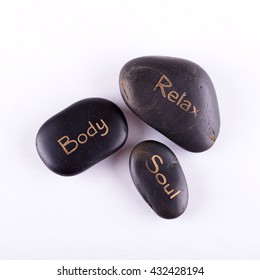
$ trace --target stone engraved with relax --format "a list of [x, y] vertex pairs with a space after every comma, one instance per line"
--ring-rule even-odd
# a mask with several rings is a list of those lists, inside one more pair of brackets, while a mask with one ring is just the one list
[[177, 92], [178, 91], [173, 90], [168, 93], [165, 92], [165, 88], [171, 88], [173, 84], [169, 78], [165, 75], [162, 75], [160, 79], [156, 85], [153, 90], [154, 92], [159, 86], [162, 95], [163, 97], [168, 99], [169, 101], [175, 103], [176, 101], [176, 105], [180, 107], [183, 110], [192, 114], [194, 114], [195, 119], [196, 118], [199, 111], [193, 104], [192, 106], [192, 102], [183, 98], [188, 95], [184, 92], [183, 93], [182, 95]]
[[[65, 153], [68, 155], [72, 153], [77, 150], [79, 144], [84, 144], [88, 141], [88, 137], [92, 137], [96, 135], [98, 132], [98, 130], [101, 131], [105, 129], [105, 130], [101, 135], [101, 137], [103, 137], [107, 135], [109, 131], [109, 129], [104, 120], [102, 119], [100, 119], [100, 120], [102, 124], [101, 127], [97, 122], [96, 124], [97, 130], [95, 127], [90, 121], [88, 122], [90, 126], [88, 128], [85, 133], [82, 133], [78, 135], [77, 140], [72, 139], [71, 141], [69, 137], [69, 136], [66, 135], [57, 140], [57, 141]], [[67, 147], [69, 144], [73, 144], [73, 148], [71, 147], [72, 145], [70, 145], [70, 150], [69, 147]]]
[[168, 187], [170, 187], [170, 185], [167, 181], [167, 178], [162, 173], [158, 173], [159, 171], [159, 166], [157, 162], [156, 161], [157, 158], [162, 165], [163, 163], [163, 158], [158, 155], [153, 155], [151, 158], [151, 160], [155, 168], [153, 171], [148, 165], [148, 161], [146, 159], [146, 167], [150, 173], [155, 174], [155, 178], [158, 183], [163, 186], [164, 184], [164, 187], [163, 188], [165, 193], [169, 196], [170, 196], [170, 199], [172, 199], [182, 192], [180, 190], [174, 193], [174, 189], [170, 189], [169, 191]]

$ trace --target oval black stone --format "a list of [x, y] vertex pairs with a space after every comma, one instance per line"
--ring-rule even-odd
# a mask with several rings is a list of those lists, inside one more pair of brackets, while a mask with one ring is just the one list
[[181, 215], [186, 209], [188, 201], [188, 192], [186, 180], [183, 172], [178, 160], [172, 151], [165, 145], [156, 141], [144, 141], [135, 146], [130, 156], [130, 172], [134, 183], [137, 189], [144, 199], [161, 218], [172, 219]]
[[125, 64], [120, 73], [120, 88], [123, 99], [130, 109], [145, 122], [163, 134], [177, 144], [188, 151], [197, 152], [201, 152], [210, 148], [214, 143], [219, 133], [220, 123], [220, 119], [217, 99], [214, 87], [207, 73], [198, 65], [190, 61], [177, 58], [150, 56], [152, 57], [143, 57], [134, 59]]
[[39, 155], [48, 168], [59, 175], [69, 176], [78, 174], [114, 153], [123, 146], [127, 138], [128, 132], [127, 122], [121, 110], [113, 102], [100, 98], [89, 98], [77, 102], [68, 107], [45, 122], [41, 127], [36, 138], [36, 146]]

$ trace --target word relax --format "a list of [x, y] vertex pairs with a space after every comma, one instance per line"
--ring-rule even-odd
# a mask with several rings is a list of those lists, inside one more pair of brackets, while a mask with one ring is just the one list
[[173, 103], [177, 103], [175, 104], [181, 108], [181, 109], [194, 115], [195, 119], [197, 117], [197, 113], [200, 111], [196, 109], [196, 108], [192, 103], [192, 102], [183, 98], [187, 96], [185, 92], [182, 95], [178, 93], [179, 92], [173, 90], [167, 93], [166, 94], [166, 89], [169, 88], [171, 88], [173, 84], [170, 80], [166, 75], [162, 75], [162, 76], [154, 88], [153, 91], [156, 91], [157, 88], [159, 88], [163, 97], [169, 99], [167, 100]]
[[96, 128], [89, 120], [89, 126], [85, 133], [83, 133], [79, 134], [76, 140], [74, 139], [70, 140], [69, 136], [66, 135], [57, 140], [57, 141], [65, 153], [68, 155], [72, 153], [78, 149], [79, 144], [84, 144], [89, 140], [87, 139], [95, 136], [95, 135], [99, 133], [99, 131], [104, 133], [101, 133], [101, 137], [103, 137], [107, 135], [109, 131], [109, 129], [103, 119], [100, 119], [102, 125], [98, 124], [100, 123], [96, 123]]
[[169, 189], [170, 185], [167, 181], [167, 178], [161, 173], [159, 173], [159, 166], [157, 162], [156, 163], [157, 158], [161, 164], [163, 164], [163, 160], [159, 155], [155, 155], [151, 157], [151, 160], [153, 164], [155, 169], [153, 170], [148, 166], [148, 162], [146, 159], [146, 167], [150, 173], [155, 174], [155, 178], [158, 183], [163, 186], [164, 186], [163, 189], [165, 193], [169, 196], [170, 196], [170, 199], [172, 199], [182, 192], [180, 190], [174, 193], [174, 189]]

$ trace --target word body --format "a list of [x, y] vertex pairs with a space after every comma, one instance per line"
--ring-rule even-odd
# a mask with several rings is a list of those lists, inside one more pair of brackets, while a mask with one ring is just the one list
[[78, 135], [77, 139], [70, 139], [69, 136], [65, 135], [58, 139], [57, 141], [58, 143], [66, 154], [69, 155], [77, 150], [79, 146], [79, 144], [85, 144], [88, 140], [89, 138], [93, 137], [100, 132], [100, 136], [103, 137], [107, 135], [109, 131], [109, 129], [107, 125], [103, 119], [100, 119], [101, 124], [100, 125], [97, 121], [94, 126], [91, 121], [88, 121], [89, 125], [89, 126], [85, 132]]

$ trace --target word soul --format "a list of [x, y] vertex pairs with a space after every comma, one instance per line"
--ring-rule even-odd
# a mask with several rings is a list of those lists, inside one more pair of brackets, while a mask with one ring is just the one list
[[[146, 160], [146, 167], [149, 172], [153, 174], [155, 174], [155, 178], [158, 184], [164, 186], [163, 189], [165, 193], [169, 196], [170, 196], [170, 199], [172, 199], [178, 195], [181, 191], [174, 192], [174, 189], [170, 188], [170, 184], [167, 181], [167, 179], [165, 175], [161, 173], [159, 173], [159, 163], [162, 164], [163, 164], [163, 158], [158, 155], [153, 155], [151, 158], [154, 170], [149, 167], [148, 160]], [[157, 160], [158, 162], [157, 164]]]

